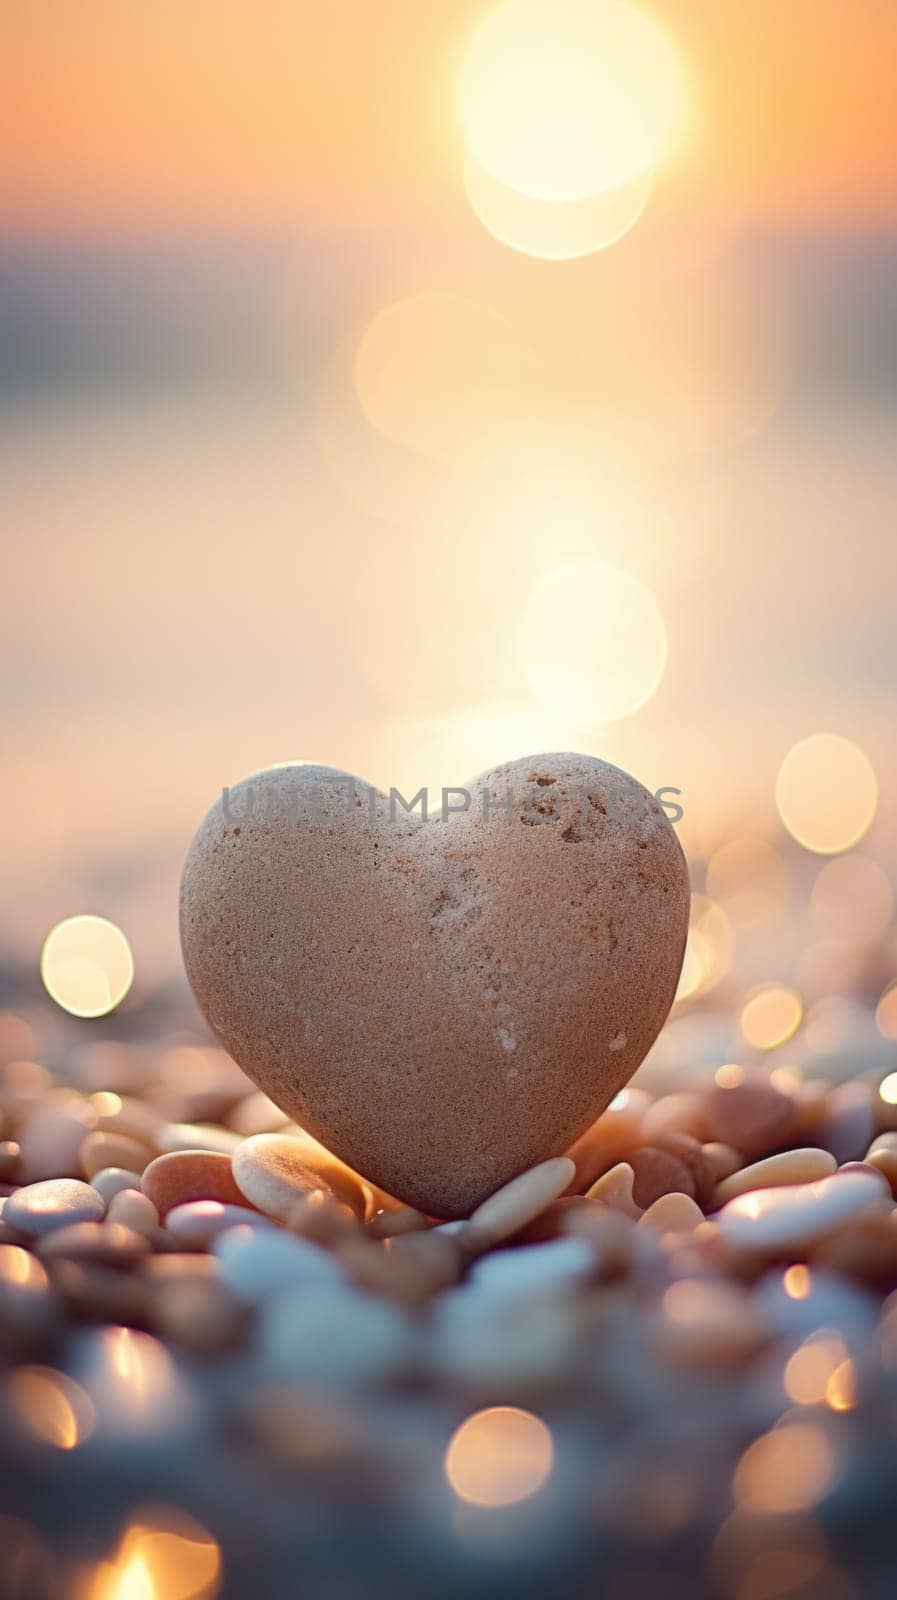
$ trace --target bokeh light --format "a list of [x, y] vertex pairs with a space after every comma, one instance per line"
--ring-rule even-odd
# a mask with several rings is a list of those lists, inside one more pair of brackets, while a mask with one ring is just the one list
[[656, 599], [641, 581], [621, 569], [599, 561], [582, 561], [558, 568], [535, 585], [519, 623], [518, 643], [521, 665], [540, 703], [570, 720], [593, 726], [623, 719], [651, 699], [663, 678], [667, 655], [666, 628]]
[[878, 785], [874, 769], [867, 755], [855, 743], [839, 735], [823, 733], [808, 737], [793, 746], [782, 762], [776, 784], [776, 802], [782, 822], [794, 839], [808, 849], [820, 854], [835, 854], [853, 848], [866, 833], [875, 817], [878, 801]]
[[371, 319], [357, 347], [354, 372], [357, 398], [370, 424], [387, 438], [439, 460], [483, 447], [509, 420], [525, 409], [537, 368], [535, 356], [519, 338], [507, 318], [477, 301], [453, 293], [423, 292], [387, 305]]
[[66, 1011], [83, 1018], [95, 1018], [108, 1014], [120, 1004], [130, 989], [134, 974], [133, 958], [127, 938], [116, 924], [100, 916], [84, 914], [71, 917], [57, 924], [47, 937], [42, 950], [40, 964], [41, 977], [48, 993]]
[[89, 1437], [94, 1428], [95, 1414], [92, 1402], [80, 1385], [63, 1373], [43, 1366], [21, 1366], [8, 1378], [7, 1401], [18, 1426], [36, 1441], [66, 1451], [74, 1449]]
[[735, 1497], [741, 1505], [755, 1512], [777, 1514], [806, 1510], [817, 1504], [831, 1487], [836, 1475], [836, 1460], [830, 1440], [822, 1429], [810, 1423], [787, 1422], [757, 1439], [743, 1454], [736, 1470], [733, 1486]]
[[791, 881], [787, 866], [774, 846], [761, 836], [744, 834], [725, 841], [714, 852], [708, 864], [706, 878], [707, 894], [718, 901], [736, 927], [751, 928], [780, 917], [787, 908], [791, 893]]
[[677, 1003], [694, 998], [711, 991], [730, 970], [734, 948], [734, 933], [726, 911], [708, 896], [696, 893], [691, 896], [690, 920], [682, 969], [676, 994]]
[[485, 1507], [505, 1506], [529, 1497], [542, 1487], [551, 1472], [554, 1454], [551, 1432], [543, 1421], [528, 1411], [502, 1405], [472, 1414], [455, 1432], [446, 1451], [445, 1470], [450, 1485], [459, 1498], [469, 1503]]
[[757, 1049], [770, 1050], [786, 1042], [797, 1031], [803, 1016], [803, 1007], [799, 996], [785, 985], [771, 983], [762, 985], [749, 996], [742, 1009], [740, 1023], [742, 1032], [747, 1042]]
[[653, 186], [653, 174], [650, 168], [617, 186], [579, 200], [559, 201], [539, 199], [503, 185], [468, 154], [464, 166], [464, 186], [470, 205], [483, 226], [502, 243], [522, 253], [541, 259], [567, 260], [593, 254], [616, 243], [634, 227], [646, 208]]
[[783, 1285], [786, 1294], [790, 1299], [801, 1300], [808, 1298], [812, 1285], [812, 1279], [810, 1270], [804, 1263], [794, 1263], [783, 1271]]
[[829, 861], [820, 870], [813, 886], [809, 904], [810, 921], [820, 936], [842, 939], [863, 945], [873, 945], [886, 931], [893, 915], [894, 897], [889, 877], [878, 864], [867, 856], [850, 853]]
[[673, 43], [652, 19], [621, 0], [507, 0], [480, 23], [471, 40], [462, 71], [460, 99], [462, 131], [467, 148], [484, 169], [504, 185], [544, 201], [575, 201], [625, 182], [668, 155], [684, 125], [687, 95], [683, 69]]
[[209, 1600], [219, 1591], [222, 1565], [218, 1543], [204, 1526], [177, 1508], [166, 1506], [139, 1507], [111, 1559], [102, 1563], [94, 1572], [84, 1600]]
[[842, 1339], [837, 1334], [821, 1333], [807, 1340], [787, 1361], [784, 1373], [784, 1387], [789, 1399], [796, 1404], [809, 1406], [821, 1404], [826, 1400], [830, 1385], [849, 1358]]

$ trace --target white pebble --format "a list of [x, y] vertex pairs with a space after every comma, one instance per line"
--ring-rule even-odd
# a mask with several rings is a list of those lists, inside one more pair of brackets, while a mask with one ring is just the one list
[[224, 1231], [214, 1242], [213, 1250], [222, 1262], [222, 1281], [240, 1298], [251, 1303], [264, 1303], [271, 1297], [295, 1288], [324, 1286], [345, 1281], [344, 1269], [331, 1253], [308, 1240], [273, 1227], [266, 1228], [241, 1226]]
[[833, 1176], [812, 1184], [757, 1190], [734, 1198], [720, 1212], [717, 1220], [722, 1237], [733, 1246], [756, 1252], [797, 1249], [824, 1237], [843, 1223], [863, 1213], [882, 1209], [883, 1190], [876, 1176], [859, 1172], [850, 1172]]
[[534, 1219], [569, 1186], [575, 1176], [575, 1163], [568, 1157], [563, 1156], [550, 1159], [524, 1172], [497, 1191], [475, 1209], [469, 1220], [471, 1241], [474, 1236], [481, 1247], [486, 1248], [510, 1237]]
[[472, 1268], [469, 1281], [477, 1291], [504, 1300], [536, 1298], [578, 1286], [588, 1280], [595, 1270], [600, 1254], [595, 1242], [585, 1237], [569, 1236], [522, 1248], [496, 1251], [478, 1260]]
[[260, 1343], [263, 1355], [278, 1378], [314, 1386], [378, 1383], [407, 1368], [415, 1353], [414, 1329], [405, 1312], [391, 1301], [358, 1292], [346, 1284], [335, 1282], [316, 1286], [314, 1294], [295, 1289], [282, 1296], [266, 1310]]

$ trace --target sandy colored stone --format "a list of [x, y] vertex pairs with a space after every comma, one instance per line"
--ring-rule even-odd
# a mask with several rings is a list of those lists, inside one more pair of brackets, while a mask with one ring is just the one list
[[642, 1209], [636, 1202], [633, 1195], [634, 1169], [629, 1163], [621, 1162], [599, 1178], [588, 1190], [586, 1198], [618, 1212], [636, 1221], [642, 1216]]
[[384, 1239], [424, 1230], [430, 1227], [430, 1219], [422, 1213], [414, 1208], [402, 1205], [396, 1208], [378, 1211], [365, 1226], [368, 1234], [371, 1238]]
[[113, 1196], [109, 1203], [107, 1213], [107, 1221], [127, 1227], [151, 1237], [159, 1224], [159, 1212], [150, 1198], [140, 1190], [126, 1188]]
[[172, 1208], [166, 1215], [165, 1226], [182, 1247], [190, 1249], [208, 1249], [212, 1239], [229, 1227], [242, 1225], [257, 1226], [270, 1225], [259, 1213], [244, 1206], [226, 1204], [213, 1200], [195, 1200]]
[[116, 1195], [125, 1191], [141, 1192], [141, 1177], [139, 1173], [119, 1168], [111, 1167], [96, 1172], [91, 1179], [91, 1186], [98, 1191], [108, 1206]]
[[704, 1156], [713, 1174], [716, 1184], [740, 1169], [745, 1162], [741, 1152], [726, 1144], [710, 1141], [702, 1145]]
[[853, 1172], [835, 1175], [810, 1184], [754, 1190], [730, 1200], [719, 1213], [718, 1226], [723, 1242], [748, 1253], [796, 1253], [797, 1260], [808, 1247], [831, 1234], [858, 1216], [881, 1210], [884, 1203], [882, 1184], [874, 1174]]
[[246, 1199], [234, 1180], [230, 1158], [222, 1154], [201, 1150], [169, 1153], [158, 1157], [149, 1164], [142, 1176], [143, 1193], [152, 1201], [161, 1218], [175, 1206], [192, 1200], [213, 1199], [230, 1204], [243, 1205]]
[[648, 1108], [642, 1123], [640, 1143], [653, 1143], [662, 1136], [669, 1134], [683, 1134], [699, 1139], [703, 1136], [705, 1116], [705, 1101], [703, 1096], [695, 1092], [681, 1091], [668, 1094], [657, 1100]]
[[105, 1205], [100, 1195], [84, 1181], [68, 1178], [56, 1178], [37, 1182], [19, 1189], [14, 1195], [7, 1197], [3, 1210], [4, 1222], [28, 1235], [35, 1237], [76, 1222], [100, 1221], [105, 1213]]
[[827, 1151], [812, 1147], [808, 1147], [779, 1153], [745, 1167], [724, 1179], [717, 1185], [713, 1193], [712, 1208], [717, 1209], [738, 1195], [754, 1190], [809, 1183], [831, 1176], [837, 1169], [834, 1157]]
[[[573, 1144], [625, 1084], [658, 1034], [674, 997], [688, 925], [689, 885], [682, 851], [662, 808], [636, 780], [597, 759], [557, 754], [518, 760], [470, 782], [470, 810], [424, 824], [375, 793], [370, 817], [367, 788], [328, 768], [293, 765], [246, 779], [210, 810], [190, 848], [181, 891], [181, 934], [187, 972], [197, 998], [219, 1040], [271, 1098], [364, 1177], [432, 1216], [463, 1217], [505, 1182]], [[512, 814], [499, 807], [512, 790]]]
[[529, 1223], [567, 1188], [575, 1172], [574, 1164], [569, 1157], [556, 1157], [542, 1163], [517, 1177], [497, 1191], [471, 1213], [467, 1241], [481, 1249], [490, 1247], [512, 1236]]
[[330, 1191], [316, 1189], [299, 1197], [287, 1217], [286, 1226], [289, 1231], [303, 1238], [328, 1247], [350, 1235], [357, 1235], [360, 1230], [360, 1220], [356, 1211], [344, 1203], [334, 1198]]
[[679, 1233], [692, 1232], [704, 1222], [704, 1215], [697, 1203], [687, 1195], [677, 1192], [670, 1192], [658, 1198], [644, 1211], [638, 1225], [651, 1227], [662, 1233]]
[[352, 1173], [347, 1178], [324, 1162], [316, 1162], [303, 1142], [289, 1134], [260, 1134], [244, 1140], [233, 1157], [233, 1175], [239, 1190], [258, 1210], [285, 1222], [297, 1200], [315, 1190], [323, 1190], [351, 1207], [360, 1216], [364, 1215], [365, 1203], [361, 1186]]

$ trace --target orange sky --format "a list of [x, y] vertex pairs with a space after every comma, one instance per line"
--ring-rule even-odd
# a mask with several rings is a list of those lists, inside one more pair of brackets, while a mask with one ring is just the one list
[[[0, 227], [16, 230], [278, 225], [315, 218], [415, 216], [465, 205], [459, 183], [454, 88], [467, 37], [491, 0], [345, 0], [326, 6], [295, 0], [82, 0], [70, 7], [53, 0], [4, 7], [0, 53]], [[773, 220], [852, 222], [891, 220], [897, 211], [897, 99], [892, 88], [897, 49], [897, 9], [892, 0], [656, 0], [653, 9], [680, 44], [695, 85], [696, 134], [672, 178], [688, 209], [739, 212]]]

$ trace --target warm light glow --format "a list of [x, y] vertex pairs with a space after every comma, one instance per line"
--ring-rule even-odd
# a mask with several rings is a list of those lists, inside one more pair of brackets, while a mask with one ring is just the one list
[[875, 772], [867, 755], [849, 740], [835, 734], [817, 734], [801, 741], [789, 751], [781, 765], [776, 784], [776, 802], [782, 822], [794, 839], [808, 849], [821, 854], [835, 854], [852, 848], [865, 835], [875, 817], [878, 800], [878, 786]]
[[633, 228], [646, 208], [654, 180], [650, 168], [618, 186], [578, 200], [563, 202], [535, 198], [503, 185], [468, 155], [464, 165], [464, 186], [470, 205], [484, 227], [499, 241], [524, 254], [543, 259], [560, 260], [573, 259], [598, 252], [616, 243]]
[[189, 1404], [169, 1353], [161, 1342], [149, 1334], [123, 1326], [109, 1326], [96, 1334], [93, 1368], [85, 1374], [85, 1382], [96, 1405], [104, 1427], [114, 1430], [165, 1430], [189, 1414]]
[[426, 292], [395, 302], [376, 314], [363, 334], [355, 358], [354, 375], [357, 398], [369, 423], [387, 438], [440, 460], [471, 450], [479, 451], [524, 409], [537, 367], [532, 353], [521, 342], [507, 319], [487, 306], [453, 293]]
[[706, 876], [706, 893], [721, 904], [733, 923], [739, 927], [753, 927], [778, 917], [787, 906], [790, 895], [790, 879], [787, 867], [776, 849], [760, 836], [742, 835], [724, 843], [715, 851], [708, 865]]
[[83, 1442], [93, 1431], [95, 1416], [93, 1405], [84, 1390], [68, 1376], [48, 1368], [37, 1366], [22, 1366], [11, 1374], [8, 1385], [8, 1401], [19, 1424], [37, 1440], [61, 1450], [71, 1450]]
[[897, 1040], [897, 982], [893, 982], [883, 993], [876, 1008], [875, 1019], [879, 1030], [885, 1038]]
[[783, 1272], [783, 1286], [788, 1297], [795, 1300], [802, 1300], [808, 1298], [812, 1286], [812, 1282], [810, 1270], [806, 1265], [797, 1263], [790, 1266]]
[[787, 1395], [795, 1404], [816, 1405], [824, 1402], [835, 1375], [848, 1360], [843, 1342], [837, 1335], [821, 1334], [808, 1339], [789, 1359], [784, 1370], [784, 1385]]
[[529, 1412], [512, 1407], [495, 1407], [473, 1414], [455, 1432], [446, 1451], [445, 1470], [452, 1489], [462, 1500], [481, 1506], [497, 1507], [523, 1500], [540, 1489], [548, 1477], [553, 1463], [553, 1445], [550, 1432], [544, 1422]]
[[757, 1513], [778, 1514], [806, 1510], [818, 1503], [833, 1483], [836, 1465], [831, 1443], [821, 1429], [809, 1423], [787, 1423], [760, 1437], [746, 1450], [737, 1467], [733, 1485], [735, 1497], [746, 1508]]
[[733, 931], [727, 915], [720, 906], [706, 896], [694, 893], [691, 898], [690, 922], [684, 959], [676, 996], [678, 1002], [696, 997], [709, 991], [726, 975], [731, 964], [734, 945]]
[[68, 918], [53, 929], [44, 943], [40, 964], [41, 977], [50, 996], [65, 1010], [79, 1017], [89, 1018], [106, 1015], [121, 1003], [130, 989], [134, 974], [133, 958], [126, 936], [115, 924], [102, 917], [86, 914]]
[[802, 1003], [795, 992], [783, 985], [769, 984], [760, 987], [749, 997], [742, 1010], [740, 1022], [742, 1032], [747, 1042], [757, 1049], [768, 1050], [777, 1047], [793, 1036], [803, 1017]]
[[220, 1588], [221, 1560], [218, 1543], [201, 1524], [172, 1506], [140, 1508], [135, 1520], [126, 1531], [114, 1556], [96, 1570], [89, 1592], [89, 1600], [210, 1600]]
[[508, 0], [480, 22], [469, 47], [462, 72], [460, 100], [462, 131], [467, 148], [480, 165], [501, 184], [545, 201], [576, 201], [630, 180], [668, 154], [685, 121], [686, 87], [682, 66], [672, 43], [652, 19], [619, 0]]
[[882, 1081], [879, 1087], [879, 1093], [880, 1097], [886, 1104], [893, 1105], [897, 1105], [897, 1071], [886, 1076]]
[[846, 1359], [832, 1373], [826, 1385], [825, 1400], [831, 1409], [840, 1412], [851, 1410], [857, 1404], [856, 1383], [856, 1372], [852, 1361]]
[[654, 596], [638, 579], [621, 569], [598, 561], [582, 561], [558, 568], [535, 585], [520, 621], [518, 639], [521, 664], [540, 703], [568, 719], [592, 726], [613, 722], [632, 713], [654, 696], [666, 666], [667, 638], [663, 619]]
[[852, 941], [863, 946], [873, 944], [887, 931], [893, 914], [894, 898], [889, 878], [876, 862], [865, 856], [849, 854], [827, 862], [820, 870], [813, 887], [809, 905], [810, 920], [821, 936]]
[[725, 1063], [715, 1070], [714, 1079], [717, 1086], [727, 1088], [737, 1087], [744, 1082], [745, 1074], [743, 1067], [736, 1063]]

